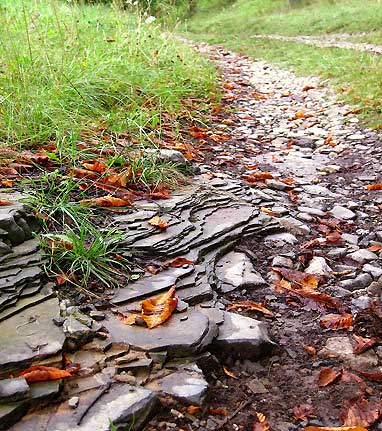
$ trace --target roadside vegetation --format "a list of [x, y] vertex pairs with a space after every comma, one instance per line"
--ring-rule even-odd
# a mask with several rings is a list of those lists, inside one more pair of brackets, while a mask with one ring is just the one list
[[0, 181], [1, 191], [20, 190], [29, 194], [28, 202], [41, 220], [44, 245], [50, 258], [48, 269], [60, 281], [87, 288], [91, 280], [98, 279], [101, 284], [109, 286], [118, 281], [113, 270], [128, 270], [128, 251], [117, 251], [121, 234], [105, 227], [109, 221], [106, 209], [127, 209], [136, 198], [148, 197], [152, 199], [168, 197], [171, 190], [187, 173], [183, 164], [160, 157], [160, 148], [175, 149], [183, 152], [188, 159], [193, 158], [190, 149], [183, 142], [182, 131], [203, 114], [218, 97], [215, 85], [216, 71], [210, 63], [163, 31], [156, 19], [134, 6], [122, 7], [122, 2], [83, 2], [56, 0], [41, 1], [27, 0], [3, 0], [0, 6]]
[[231, 49], [245, 53], [255, 58], [262, 58], [303, 75], [311, 74], [320, 76], [328, 81], [342, 98], [358, 109], [366, 125], [377, 127], [382, 124], [381, 88], [382, 72], [382, 56], [351, 50], [332, 48], [321, 48], [290, 42], [254, 38], [255, 35], [277, 34], [291, 36], [301, 35], [334, 36], [340, 33], [351, 33], [350, 39], [356, 42], [381, 43], [382, 8], [380, 1], [342, 0], [315, 0], [309, 1], [263, 0], [228, 2], [221, 0], [200, 0], [194, 14], [182, 22], [181, 31], [191, 38], [217, 44], [222, 44]]

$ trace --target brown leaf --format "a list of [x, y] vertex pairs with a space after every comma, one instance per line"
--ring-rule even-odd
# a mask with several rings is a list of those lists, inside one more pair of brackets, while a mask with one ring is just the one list
[[325, 368], [320, 371], [318, 379], [318, 385], [319, 387], [323, 387], [327, 386], [332, 383], [336, 380], [341, 376], [341, 371], [339, 371], [329, 368]]
[[182, 257], [178, 257], [176, 258], [170, 262], [169, 266], [176, 268], [182, 267], [184, 265], [193, 265], [194, 263], [194, 262]]
[[11, 180], [3, 179], [1, 180], [0, 181], [1, 185], [5, 187], [13, 187], [13, 181]]
[[297, 284], [299, 286], [304, 288], [315, 289], [318, 287], [319, 280], [316, 276], [295, 270], [287, 268], [283, 268], [273, 267], [272, 270], [282, 275], [286, 279], [293, 283]]
[[169, 226], [167, 221], [163, 219], [158, 216], [154, 216], [153, 218], [148, 221], [149, 224], [160, 229], [165, 230]]
[[55, 380], [72, 376], [72, 373], [68, 371], [59, 369], [52, 367], [41, 366], [37, 365], [38, 366], [33, 366], [23, 371], [20, 375], [25, 378], [28, 383], [42, 381]]
[[370, 348], [375, 345], [378, 340], [375, 338], [367, 338], [359, 336], [353, 333], [351, 342], [354, 354], [360, 354], [364, 352]]
[[210, 407], [209, 411], [210, 411], [211, 414], [217, 415], [228, 416], [228, 410], [229, 409], [220, 407], [216, 408]]
[[355, 397], [348, 399], [344, 401], [340, 413], [340, 419], [341, 423], [345, 426], [359, 426], [368, 427], [375, 423], [378, 419], [380, 415], [380, 403], [374, 402], [370, 402], [363, 397], [363, 395], [356, 395]]
[[301, 111], [297, 111], [295, 115], [289, 118], [289, 120], [304, 119], [314, 117], [314, 115], [309, 113], [305, 113]]
[[298, 200], [299, 200], [299, 198], [294, 191], [295, 190], [289, 190], [288, 193], [289, 197], [292, 202], [294, 202]]
[[373, 381], [382, 381], [382, 373], [371, 373], [358, 370], [357, 369], [357, 373], [364, 377]]
[[260, 304], [250, 301], [242, 301], [240, 302], [236, 302], [231, 304], [227, 306], [227, 310], [232, 310], [243, 309], [246, 311], [258, 311], [266, 315], [273, 316], [275, 314]]
[[257, 415], [258, 422], [254, 423], [252, 430], [253, 431], [270, 431], [270, 426], [264, 414], [260, 413], [261, 412], [256, 412], [256, 417]]
[[186, 410], [188, 414], [193, 415], [194, 415], [201, 410], [201, 406], [197, 406], [191, 405], [189, 406], [188, 406]]
[[376, 244], [374, 245], [373, 245], [369, 247], [368, 248], [369, 251], [373, 252], [377, 252], [381, 250], [382, 250], [382, 245]]
[[317, 355], [317, 351], [316, 348], [312, 347], [313, 346], [303, 345], [303, 347], [308, 353], [314, 357]]
[[382, 183], [374, 183], [376, 184], [372, 184], [364, 186], [364, 189], [371, 191], [372, 190], [382, 190]]
[[249, 175], [243, 175], [243, 178], [246, 182], [251, 183], [255, 183], [259, 181], [263, 181], [266, 179], [273, 179], [273, 175], [269, 172], [254, 172]]
[[265, 207], [261, 207], [260, 210], [262, 212], [268, 215], [274, 217], [276, 217], [279, 216], [270, 209]]
[[348, 426], [342, 427], [325, 427], [313, 426], [312, 426], [305, 427], [304, 431], [369, 431], [365, 428], [360, 426], [356, 426], [346, 427]]
[[90, 199], [85, 199], [78, 202], [82, 205], [90, 206], [111, 207], [125, 207], [131, 205], [132, 201], [126, 198], [126, 199], [117, 198], [111, 195], [107, 195], [102, 197]]
[[118, 312], [117, 314], [124, 324], [131, 325], [136, 324], [138, 318], [143, 320], [150, 329], [157, 327], [167, 321], [171, 316], [176, 308], [178, 301], [177, 297], [175, 297], [175, 285], [169, 291], [154, 298], [145, 300], [141, 302], [141, 314], [132, 314], [128, 316]]
[[337, 145], [334, 140], [333, 137], [333, 136], [331, 132], [326, 139], [325, 138], [324, 145], [328, 145], [332, 147], [335, 147]]
[[228, 376], [234, 379], [238, 379], [238, 378], [234, 373], [230, 371], [224, 366], [223, 367], [224, 373]]
[[356, 374], [345, 369], [341, 371], [343, 372], [342, 373], [340, 381], [344, 383], [355, 384], [362, 383], [363, 381], [363, 379]]
[[104, 163], [100, 162], [96, 160], [88, 160], [90, 161], [85, 161], [82, 163], [85, 168], [90, 171], [99, 173], [103, 173], [107, 170], [108, 166]]
[[353, 326], [353, 316], [350, 314], [345, 313], [347, 314], [336, 315], [330, 316], [320, 320], [320, 325], [322, 328], [329, 329], [333, 330], [348, 329]]
[[314, 413], [314, 407], [310, 404], [302, 404], [298, 406], [293, 408], [293, 414], [295, 419], [298, 420], [305, 420]]
[[341, 238], [341, 234], [337, 231], [336, 231], [329, 233], [326, 237], [326, 242], [329, 243], [333, 243], [338, 242]]
[[11, 205], [14, 203], [8, 200], [1, 200], [0, 198], [0, 206], [6, 206]]

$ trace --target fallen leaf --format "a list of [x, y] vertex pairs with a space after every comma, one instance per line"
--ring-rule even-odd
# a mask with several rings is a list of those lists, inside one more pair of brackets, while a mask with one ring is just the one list
[[4, 179], [0, 181], [1, 185], [5, 187], [13, 187], [13, 181], [11, 180]]
[[382, 373], [371, 373], [358, 370], [357, 369], [357, 373], [364, 377], [373, 381], [382, 381]]
[[335, 315], [324, 318], [320, 320], [320, 325], [322, 328], [329, 329], [333, 330], [348, 329], [352, 326], [353, 326], [353, 316], [350, 314], [345, 313], [347, 314]]
[[341, 371], [339, 371], [329, 368], [325, 368], [320, 371], [318, 379], [318, 386], [321, 387], [325, 387], [332, 383], [336, 380], [341, 376]]
[[324, 145], [328, 145], [332, 147], [335, 147], [337, 145], [334, 140], [333, 137], [333, 136], [331, 132], [326, 139], [325, 138]]
[[308, 353], [314, 357], [317, 355], [317, 351], [316, 348], [312, 347], [313, 346], [303, 345], [303, 347]]
[[238, 379], [238, 378], [234, 373], [230, 371], [224, 366], [223, 367], [224, 373], [228, 376], [234, 379]]
[[295, 190], [290, 190], [287, 192], [291, 201], [294, 202], [298, 200], [299, 200], [299, 198], [294, 191]]
[[307, 91], [312, 90], [310, 89], [315, 89], [316, 87], [309, 85], [307, 85], [303, 87], [302, 91], [306, 92]]
[[192, 405], [188, 406], [186, 410], [188, 414], [193, 415], [201, 410], [201, 406], [197, 406]]
[[304, 119], [314, 117], [314, 114], [306, 113], [305, 113], [301, 111], [297, 111], [294, 116], [290, 117], [289, 120]]
[[317, 289], [319, 280], [316, 276], [295, 270], [287, 268], [283, 268], [273, 267], [272, 270], [282, 275], [286, 279], [293, 283], [294, 283], [301, 287], [312, 289]]
[[163, 219], [158, 216], [154, 216], [153, 218], [148, 221], [149, 224], [160, 229], [165, 230], [169, 226], [167, 221]]
[[363, 381], [363, 379], [356, 374], [345, 369], [341, 371], [343, 372], [342, 373], [340, 381], [344, 383], [355, 384], [362, 383]]
[[298, 406], [293, 408], [293, 414], [295, 419], [298, 420], [305, 420], [314, 413], [314, 407], [310, 404], [302, 404]]
[[111, 195], [107, 195], [102, 197], [90, 199], [85, 199], [78, 202], [82, 205], [90, 206], [111, 207], [125, 207], [131, 205], [132, 202], [128, 198], [124, 199], [118, 198]]
[[243, 175], [243, 178], [246, 182], [251, 183], [255, 183], [259, 181], [263, 181], [267, 179], [273, 179], [273, 175], [269, 172], [254, 172], [248, 175]]
[[108, 166], [104, 163], [95, 160], [91, 160], [89, 161], [85, 161], [82, 163], [85, 168], [86, 169], [90, 171], [99, 173], [103, 173], [107, 170]]
[[279, 216], [270, 209], [265, 207], [261, 207], [260, 210], [262, 212], [270, 216], [276, 217]]
[[275, 314], [260, 304], [250, 301], [242, 301], [240, 302], [236, 302], [231, 304], [227, 306], [227, 311], [232, 310], [243, 309], [246, 311], [257, 311], [261, 312], [266, 315], [273, 316]]
[[0, 198], [0, 206], [6, 206], [11, 205], [14, 203], [8, 200], [1, 200]]
[[270, 431], [270, 426], [264, 414], [260, 413], [261, 412], [256, 412], [256, 417], [257, 415], [258, 422], [254, 423], [252, 430], [253, 431]]
[[209, 411], [210, 411], [211, 414], [224, 416], [228, 416], [228, 410], [229, 409], [220, 407], [221, 408], [216, 408], [210, 407]]
[[333, 243], [338, 242], [341, 238], [341, 233], [337, 232], [339, 231], [336, 231], [332, 232], [327, 235], [326, 236], [326, 242], [329, 243]]
[[368, 427], [375, 423], [378, 419], [380, 415], [380, 403], [376, 402], [371, 402], [367, 400], [361, 395], [356, 395], [355, 397], [348, 399], [344, 401], [340, 413], [340, 420], [344, 426], [359, 426]]
[[137, 318], [142, 319], [146, 324], [149, 329], [155, 328], [168, 320], [175, 310], [179, 299], [175, 295], [175, 285], [169, 291], [154, 298], [145, 300], [141, 302], [141, 314], [137, 314], [137, 313], [127, 316], [122, 313], [117, 313], [117, 314], [124, 324], [132, 325], [137, 323]]
[[182, 267], [184, 265], [193, 265], [194, 263], [194, 262], [185, 258], [181, 257], [177, 257], [169, 263], [169, 266], [176, 268]]
[[382, 183], [377, 183], [373, 184], [365, 185], [364, 188], [365, 189], [369, 191], [376, 190], [382, 190]]
[[68, 371], [59, 369], [54, 367], [50, 367], [42, 366], [36, 365], [38, 366], [33, 366], [23, 371], [20, 375], [25, 378], [28, 383], [42, 381], [55, 380], [72, 376], [72, 373]]
[[305, 431], [369, 431], [365, 428], [360, 426], [356, 426], [346, 427], [348, 426], [342, 427], [325, 427], [313, 426], [309, 426], [304, 428]]
[[360, 354], [364, 352], [370, 348], [375, 345], [378, 340], [375, 338], [367, 338], [359, 336], [353, 333], [351, 342], [354, 354]]
[[381, 250], [382, 250], [382, 245], [376, 244], [374, 245], [373, 245], [369, 247], [368, 248], [369, 251], [373, 252], [377, 252]]

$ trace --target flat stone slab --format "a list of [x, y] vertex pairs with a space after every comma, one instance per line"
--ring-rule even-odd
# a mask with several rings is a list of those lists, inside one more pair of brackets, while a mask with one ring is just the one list
[[251, 318], [228, 312], [224, 312], [224, 322], [219, 327], [219, 333], [212, 345], [213, 350], [220, 356], [233, 356], [243, 358], [254, 359], [270, 351], [275, 345], [269, 337], [266, 327], [264, 323]]
[[52, 298], [33, 306], [6, 320], [1, 323], [0, 340], [0, 372], [7, 372], [15, 368], [23, 368], [32, 362], [57, 354], [62, 350], [65, 338], [62, 329], [58, 327], [52, 322], [52, 318], [59, 315], [58, 299]]
[[191, 355], [197, 352], [203, 347], [203, 343], [210, 330], [210, 323], [207, 316], [193, 309], [188, 309], [186, 312], [174, 315], [164, 324], [152, 329], [144, 327], [124, 325], [116, 316], [110, 314], [103, 324], [109, 332], [113, 342], [122, 342], [130, 345], [132, 349], [147, 351], [167, 351], [170, 357], [179, 357]]
[[12, 402], [24, 399], [29, 395], [30, 389], [26, 381], [23, 377], [18, 378], [0, 380], [0, 402], [4, 403], [5, 402]]

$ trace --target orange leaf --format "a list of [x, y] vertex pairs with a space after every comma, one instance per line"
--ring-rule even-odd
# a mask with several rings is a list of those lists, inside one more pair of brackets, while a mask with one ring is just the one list
[[194, 262], [182, 257], [178, 257], [171, 261], [169, 265], [174, 268], [178, 268], [183, 266], [184, 265], [193, 265]]
[[304, 119], [314, 117], [314, 115], [313, 114], [305, 113], [301, 111], [297, 111], [295, 115], [289, 118], [289, 120]]
[[90, 171], [100, 173], [104, 173], [107, 169], [108, 168], [106, 164], [104, 163], [99, 162], [95, 160], [91, 160], [82, 163], [85, 168]]
[[369, 247], [368, 248], [369, 251], [373, 252], [377, 252], [381, 250], [382, 250], [382, 246], [378, 244], [374, 244], [376, 245], [373, 245]]
[[51, 380], [55, 380], [72, 376], [72, 373], [68, 371], [55, 368], [56, 367], [37, 366], [33, 366], [23, 371], [20, 375], [24, 377], [28, 383], [34, 382]]
[[298, 406], [293, 408], [293, 414], [295, 419], [298, 420], [305, 420], [314, 413], [314, 407], [310, 404], [302, 404]]
[[8, 200], [1, 200], [0, 198], [0, 206], [6, 206], [14, 204], [10, 201]]
[[229, 413], [228, 412], [227, 408], [221, 408], [223, 407], [216, 408], [210, 407], [209, 411], [210, 411], [211, 414], [217, 415], [228, 416]]
[[325, 138], [324, 145], [328, 145], [332, 147], [336, 146], [336, 143], [334, 142], [332, 133], [330, 133], [326, 139]]
[[374, 183], [376, 184], [372, 184], [364, 186], [364, 189], [371, 191], [374, 190], [382, 190], [382, 183]]
[[273, 179], [273, 175], [271, 173], [267, 172], [255, 172], [248, 175], [243, 175], [243, 179], [248, 182], [251, 183], [260, 181], [264, 181], [266, 179]]
[[265, 207], [261, 207], [260, 210], [262, 212], [270, 216], [276, 217], [278, 215], [275, 213], [270, 209]]
[[286, 279], [293, 283], [297, 284], [299, 286], [311, 289], [316, 289], [318, 286], [319, 279], [313, 275], [301, 272], [293, 269], [273, 267], [272, 270], [279, 273]]
[[364, 352], [370, 348], [375, 345], [378, 340], [375, 338], [365, 338], [354, 334], [352, 335], [353, 339], [351, 341], [352, 346], [354, 355], [355, 354], [360, 354]]
[[188, 414], [193, 415], [201, 410], [201, 407], [200, 406], [196, 406], [190, 405], [192, 406], [188, 406], [187, 409], [186, 408]]
[[320, 325], [322, 328], [335, 330], [346, 329], [350, 328], [353, 324], [353, 316], [350, 314], [344, 314], [340, 315], [336, 315], [330, 316], [320, 320]]
[[258, 422], [254, 423], [252, 430], [253, 431], [270, 431], [270, 426], [264, 414], [260, 413], [261, 412], [256, 412], [256, 417], [257, 415]]
[[312, 347], [313, 346], [303, 345], [303, 347], [308, 353], [314, 357], [317, 355], [317, 351], [316, 348]]
[[114, 197], [112, 195], [108, 195], [106, 196], [100, 197], [98, 198], [81, 200], [79, 203], [83, 205], [90, 206], [111, 207], [125, 207], [131, 205], [131, 201], [127, 198], [123, 199]]
[[325, 427], [313, 426], [312, 426], [305, 427], [304, 431], [369, 431], [365, 428], [360, 426], [342, 427]]
[[1, 180], [0, 183], [3, 185], [1, 186], [8, 187], [13, 187], [13, 181], [5, 179]]
[[269, 310], [260, 304], [250, 301], [242, 301], [240, 302], [236, 302], [231, 304], [227, 306], [227, 310], [232, 310], [243, 309], [246, 311], [258, 311], [270, 316], [274, 316], [274, 313]]
[[160, 229], [164, 229], [163, 230], [167, 229], [168, 225], [168, 222], [158, 216], [154, 216], [153, 218], [148, 221], [149, 224]]
[[380, 402], [370, 402], [361, 395], [357, 395], [350, 399], [345, 400], [342, 406], [340, 413], [340, 420], [344, 426], [359, 426], [368, 427], [375, 423], [378, 419], [380, 415]]
[[326, 242], [329, 243], [333, 243], [338, 242], [341, 238], [341, 234], [337, 231], [333, 231], [335, 232], [332, 232], [326, 236]]
[[294, 191], [295, 190], [289, 190], [288, 193], [289, 197], [292, 202], [294, 202], [298, 200], [299, 200], [299, 198]]
[[318, 381], [318, 385], [319, 387], [323, 387], [327, 386], [332, 383], [336, 380], [341, 376], [341, 371], [339, 371], [329, 368], [325, 368], [320, 371]]
[[223, 366], [224, 373], [228, 376], [234, 379], [238, 379], [238, 378], [234, 373], [230, 371], [225, 367]]

